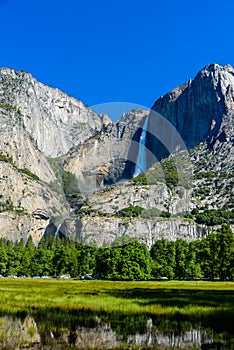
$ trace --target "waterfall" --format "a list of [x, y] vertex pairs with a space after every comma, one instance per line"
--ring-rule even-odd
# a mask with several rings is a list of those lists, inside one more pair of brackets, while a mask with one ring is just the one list
[[146, 140], [147, 130], [148, 120], [148, 116], [146, 116], [144, 124], [142, 130], [139, 142], [139, 146], [137, 158], [135, 166], [135, 169], [133, 175], [133, 179], [141, 173], [147, 170], [146, 148]]
[[59, 224], [56, 229], [56, 231], [54, 235], [54, 239], [56, 239], [58, 235], [60, 230], [61, 224]]

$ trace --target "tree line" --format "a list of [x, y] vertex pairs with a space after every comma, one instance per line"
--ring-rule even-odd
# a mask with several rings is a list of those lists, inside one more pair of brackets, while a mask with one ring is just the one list
[[65, 238], [43, 237], [36, 248], [30, 235], [26, 245], [22, 239], [14, 244], [10, 241], [3, 238], [0, 239], [0, 275], [5, 276], [13, 275], [20, 276], [59, 276], [67, 273], [72, 277], [79, 277], [86, 274], [95, 274], [104, 279], [115, 280], [146, 280], [163, 277], [170, 279], [196, 278], [230, 280], [234, 280], [234, 236], [229, 225], [225, 223], [216, 233], [212, 233], [200, 240], [190, 242], [180, 239], [174, 242], [164, 239], [158, 240], [149, 251], [146, 245], [128, 237], [117, 238], [111, 247], [88, 246]]

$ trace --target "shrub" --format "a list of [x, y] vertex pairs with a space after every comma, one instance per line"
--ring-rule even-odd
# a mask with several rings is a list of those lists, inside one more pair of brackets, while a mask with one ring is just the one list
[[24, 169], [19, 169], [20, 172], [27, 175], [28, 176], [34, 179], [35, 180], [39, 181], [40, 179], [36, 174], [32, 173], [29, 169], [23, 168]]
[[129, 207], [121, 209], [121, 210], [116, 213], [117, 216], [122, 217], [138, 217], [140, 216], [143, 209], [142, 207], [138, 206], [134, 206], [130, 205]]

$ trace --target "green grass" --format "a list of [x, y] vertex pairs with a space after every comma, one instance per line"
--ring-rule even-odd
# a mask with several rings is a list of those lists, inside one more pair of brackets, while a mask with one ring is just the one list
[[86, 307], [96, 310], [104, 309], [107, 311], [119, 310], [120, 309], [126, 312], [161, 312], [165, 313], [168, 308], [174, 308], [179, 307], [181, 311], [190, 310], [197, 308], [208, 309], [206, 308], [222, 309], [226, 307], [234, 306], [234, 283], [230, 282], [178, 281], [158, 282], [154, 281], [138, 282], [86, 281], [62, 280], [43, 280], [21, 279], [16, 280], [10, 279], [0, 279], [0, 310], [8, 309], [10, 311], [22, 311], [26, 308], [37, 307], [39, 308], [52, 307], [81, 308]]
[[115, 318], [119, 315], [130, 316], [136, 316], [143, 315], [155, 318], [196, 322], [201, 322], [206, 326], [211, 326], [219, 331], [226, 331], [233, 333], [234, 305], [234, 283], [230, 282], [214, 282], [192, 281], [185, 282], [175, 281], [158, 282], [154, 281], [146, 282], [121, 282], [101, 281], [33, 280], [28, 279], [22, 280], [0, 279], [0, 311], [1, 315], [10, 314], [10, 315], [31, 314], [37, 315], [51, 312], [58, 318], [65, 313], [71, 314], [82, 310], [82, 313], [92, 315], [106, 315], [107, 318]]
[[[203, 330], [208, 334], [214, 334], [215, 341], [224, 341], [233, 344], [234, 334], [233, 326], [234, 312], [234, 282], [172, 281], [122, 282], [98, 281], [23, 279], [0, 279], [0, 320], [4, 320], [1, 316], [7, 315], [24, 321], [28, 314], [32, 316], [36, 323], [39, 333], [46, 335], [51, 330], [56, 336], [55, 341], [65, 349], [73, 348], [63, 342], [63, 334], [73, 334], [80, 327], [89, 329], [97, 326], [97, 318], [103, 324], [110, 324], [112, 329], [125, 343], [115, 349], [129, 349], [127, 342], [128, 336], [132, 334], [145, 334], [147, 330], [147, 322], [151, 318], [154, 332], [180, 334], [193, 328]], [[33, 337], [35, 330], [33, 326], [27, 330], [29, 336]], [[44, 340], [48, 346], [52, 340], [48, 335]], [[146, 345], [142, 347], [136, 345], [130, 349], [147, 349]]]

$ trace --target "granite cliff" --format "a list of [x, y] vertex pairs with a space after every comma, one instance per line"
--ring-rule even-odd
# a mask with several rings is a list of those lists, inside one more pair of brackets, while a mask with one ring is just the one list
[[148, 114], [148, 121], [146, 143], [148, 167], [164, 158], [181, 150], [191, 149], [203, 142], [213, 149], [220, 142], [232, 142], [234, 133], [233, 120], [234, 98], [234, 69], [231, 65], [222, 66], [215, 64], [211, 64], [202, 69], [193, 80], [183, 84], [157, 100], [150, 111], [136, 110], [125, 114], [115, 123], [110, 124], [94, 137], [70, 150], [67, 156], [68, 169], [78, 175], [82, 169], [86, 175], [96, 173], [103, 183], [115, 182], [123, 178], [131, 178], [133, 174], [139, 147], [139, 142], [144, 121]]
[[1, 235], [13, 240], [26, 239], [31, 233], [36, 243], [40, 240], [51, 220], [57, 225], [60, 221], [60, 217], [64, 218], [69, 215], [69, 206], [65, 199], [61, 183], [59, 182], [51, 165], [51, 159], [63, 155], [74, 145], [80, 143], [89, 138], [102, 129], [104, 125], [111, 123], [107, 116], [97, 114], [88, 108], [80, 101], [68, 96], [60, 90], [52, 88], [36, 81], [29, 73], [3, 68], [0, 72], [0, 176], [0, 227]]
[[[1, 235], [13, 240], [26, 239], [31, 234], [37, 243], [44, 234], [54, 234], [59, 226], [60, 233], [88, 243], [95, 241], [98, 245], [110, 243], [117, 237], [125, 235], [134, 236], [143, 241], [150, 247], [156, 240], [162, 237], [172, 239], [182, 238], [193, 240], [209, 233], [213, 226], [198, 220], [195, 214], [213, 210], [225, 210], [231, 212], [234, 206], [233, 183], [234, 160], [233, 153], [234, 134], [233, 129], [234, 107], [234, 70], [230, 65], [222, 66], [213, 63], [200, 71], [195, 78], [159, 98], [154, 104], [152, 110], [134, 110], [126, 112], [117, 122], [112, 123], [107, 116], [97, 114], [81, 102], [59, 91], [36, 81], [30, 74], [5, 68], [0, 70], [0, 226]], [[141, 150], [142, 129], [147, 119], [147, 127], [143, 145], [147, 151], [145, 157], [148, 171], [132, 179], [138, 155]]]
[[40, 83], [28, 73], [21, 71], [15, 71], [4, 67], [0, 72], [0, 103], [11, 106], [17, 110], [21, 116], [21, 124], [30, 135], [38, 148], [46, 157], [57, 157], [66, 153], [74, 145], [85, 141], [103, 128], [103, 126], [111, 122], [108, 117], [99, 115], [87, 107], [80, 101], [72, 97], [67, 95], [61, 91]]
[[[216, 64], [210, 64], [200, 71], [195, 78], [173, 90], [164, 96], [160, 97], [154, 104], [152, 109], [163, 115], [177, 130], [188, 148], [192, 148], [200, 143], [205, 141], [211, 147], [220, 142], [232, 142], [233, 138], [233, 121], [234, 99], [234, 71], [233, 67], [229, 65], [223, 66]], [[150, 129], [155, 127], [155, 121], [153, 117], [150, 121]], [[154, 150], [158, 146], [154, 143]]]
[[93, 184], [94, 190], [101, 185], [110, 184], [125, 178], [131, 178], [133, 170], [132, 166], [134, 166], [138, 149], [138, 143], [144, 119], [148, 116], [149, 111], [145, 110], [133, 110], [123, 114], [119, 121], [109, 124], [102, 129], [100, 133], [79, 145], [72, 148], [70, 150], [65, 156], [66, 170], [76, 175], [82, 186], [82, 180], [88, 182], [89, 177]]
[[[212, 210], [220, 212], [224, 210], [231, 214], [234, 205], [233, 186], [233, 172], [234, 168], [233, 147], [233, 104], [234, 70], [230, 65], [222, 66], [214, 64], [207, 66], [198, 73], [196, 77], [157, 100], [150, 112], [142, 111], [137, 113], [137, 123], [133, 112], [129, 114], [131, 123], [120, 133], [121, 137], [114, 132], [126, 115], [117, 123], [109, 125], [109, 129], [89, 140], [89, 154], [95, 154], [95, 149], [99, 149], [99, 139], [102, 147], [101, 165], [96, 173], [94, 161], [89, 169], [89, 163], [85, 162], [86, 174], [92, 174], [99, 184], [103, 184], [112, 178], [114, 182], [120, 179], [131, 178], [135, 165], [144, 118], [148, 117], [148, 123], [146, 141], [148, 170], [145, 177], [140, 176], [133, 180], [121, 182], [100, 190], [96, 184], [96, 192], [87, 196], [85, 205], [69, 223], [69, 231], [71, 236], [90, 242], [95, 241], [99, 244], [110, 243], [120, 235], [136, 236], [150, 246], [159, 238], [168, 238], [172, 239], [183, 238], [188, 240], [195, 239], [207, 234], [216, 226], [215, 221], [207, 226], [206, 221], [199, 218], [203, 215], [211, 215]], [[87, 154], [87, 144], [85, 141], [80, 149], [72, 150], [67, 158], [67, 169], [77, 175], [75, 169], [79, 159], [79, 167], [82, 168], [81, 154]], [[110, 158], [113, 166], [118, 151], [117, 142], [123, 142], [125, 138], [130, 141], [127, 145], [127, 156], [122, 163], [122, 167], [114, 166], [110, 172]], [[122, 209], [138, 207], [145, 209], [144, 214], [134, 217], [129, 209], [129, 217], [119, 215]], [[109, 148], [114, 138], [111, 157], [102, 151]], [[170, 217], [160, 216], [160, 212], [167, 212]], [[131, 148], [135, 146], [133, 156], [129, 156]], [[168, 171], [177, 181], [173, 182]], [[156, 159], [163, 161], [154, 165]], [[169, 158], [169, 164], [162, 159]], [[116, 175], [115, 167], [120, 172]], [[188, 182], [183, 181], [187, 175]], [[105, 169], [104, 173], [99, 171]]]

